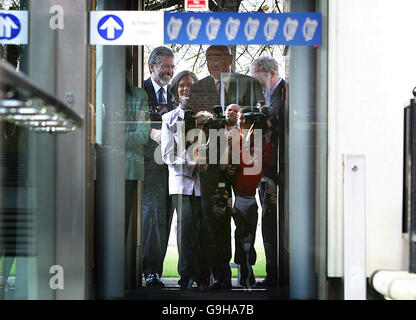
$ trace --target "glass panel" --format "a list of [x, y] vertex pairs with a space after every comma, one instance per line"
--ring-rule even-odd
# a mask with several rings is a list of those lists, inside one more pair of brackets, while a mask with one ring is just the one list
[[[2, 140], [0, 152], [1, 181], [0, 244], [0, 299], [53, 299], [53, 291], [49, 286], [49, 269], [53, 262], [55, 247], [54, 243], [55, 227], [55, 166], [54, 149], [55, 139], [54, 135], [37, 133], [23, 126], [21, 122], [0, 121]], [[53, 88], [48, 88], [48, 84], [53, 83], [53, 73], [45, 71], [53, 69], [49, 62], [44, 64], [36, 58], [38, 46], [47, 46], [48, 37], [43, 37], [43, 42], [30, 45], [0, 45], [2, 60], [11, 64], [18, 71], [28, 76], [39, 86], [53, 92]], [[25, 103], [30, 100], [28, 95], [23, 91], [15, 87], [2, 87], [2, 105], [14, 98]], [[27, 1], [0, 1], [0, 5], [3, 10], [29, 10], [29, 5]], [[30, 71], [37, 69], [30, 65], [35, 60], [38, 68], [42, 71], [42, 77], [36, 76]]]
[[[141, 270], [138, 281], [145, 285], [160, 285], [160, 281], [169, 284], [186, 286], [195, 281], [194, 285], [209, 285], [209, 267], [216, 269], [213, 279], [237, 286], [254, 286], [254, 276], [261, 280], [266, 276], [266, 247], [268, 260], [274, 265], [268, 280], [277, 283], [277, 222], [276, 218], [278, 193], [277, 159], [279, 132], [270, 130], [266, 138], [264, 126], [280, 126], [277, 113], [283, 112], [284, 64], [283, 48], [278, 46], [246, 46], [230, 47], [186, 46], [173, 45], [155, 48], [146, 45], [144, 49], [144, 84], [134, 87], [130, 71], [131, 59], [135, 68], [135, 48], [120, 48], [112, 60], [105, 60], [110, 48], [103, 46], [95, 46], [96, 64], [96, 170], [96, 219], [116, 218], [115, 211], [106, 213], [105, 204], [115, 200], [116, 186], [120, 183], [108, 178], [114, 174], [100, 169], [106, 166], [105, 148], [120, 143], [113, 151], [119, 154], [124, 167], [125, 190], [124, 197], [124, 234], [127, 239], [135, 213], [136, 186], [139, 185], [138, 206], [142, 207], [141, 244], [142, 253]], [[252, 181], [240, 176], [237, 185], [231, 181], [237, 178], [224, 172], [220, 166], [212, 163], [221, 152], [219, 138], [218, 153], [214, 147], [209, 148], [215, 155], [201, 172], [195, 169], [195, 163], [181, 158], [175, 148], [180, 148], [176, 140], [173, 154], [168, 155], [169, 143], [166, 139], [173, 138], [180, 129], [175, 115], [172, 125], [167, 119], [180, 110], [186, 110], [183, 116], [186, 134], [192, 129], [225, 129], [239, 137], [239, 125], [248, 131], [253, 123], [260, 134], [256, 141], [262, 145], [264, 138], [275, 155], [270, 154], [269, 175], [262, 178], [259, 170]], [[119, 71], [114, 70], [112, 65], [122, 59], [121, 51], [126, 51], [125, 105], [122, 98], [113, 101], [111, 106], [102, 101], [108, 98], [106, 91], [111, 90], [117, 96], [123, 89]], [[121, 141], [111, 140], [114, 123], [124, 127], [124, 155]], [[272, 103], [270, 92], [279, 86], [279, 103], [273, 102], [275, 113], [270, 113], [268, 121], [265, 114]], [[257, 69], [250, 70], [252, 59], [265, 54], [273, 59], [259, 62]], [[262, 240], [261, 224], [268, 224], [271, 230], [266, 230], [266, 245]], [[220, 203], [223, 216], [218, 218], [211, 207]], [[282, 266], [281, 270], [282, 285], [287, 286], [287, 271]], [[262, 211], [267, 205], [270, 218], [261, 222]], [[225, 208], [217, 198], [231, 199], [230, 208]], [[230, 187], [248, 183], [248, 189], [237, 189], [237, 194]], [[236, 225], [240, 224], [240, 239], [234, 237]], [[113, 69], [111, 81], [105, 84], [106, 75]], [[242, 229], [253, 229], [249, 234], [241, 237]], [[281, 251], [286, 251], [287, 242], [281, 241]], [[199, 261], [196, 269], [189, 266], [197, 260]], [[242, 271], [243, 277], [239, 283], [238, 270]], [[237, 112], [245, 107], [246, 116]], [[255, 268], [247, 267], [246, 258]], [[215, 80], [220, 82], [220, 88], [216, 87]], [[109, 200], [103, 194], [113, 195]], [[231, 169], [240, 172], [243, 168], [235, 168]], [[100, 227], [105, 221], [96, 222]], [[113, 110], [118, 110], [116, 119]], [[215, 261], [222, 261], [217, 266]], [[107, 162], [113, 165], [117, 162]]]
[[[246, 195], [257, 207], [254, 212], [248, 211], [235, 213], [235, 217], [231, 218], [231, 213], [244, 202], [240, 189], [236, 199], [235, 192], [229, 187], [237, 188], [237, 184], [231, 182], [235, 177], [230, 176], [225, 178], [228, 198], [232, 199], [234, 209], [227, 209], [227, 214], [219, 219], [214, 217], [210, 205], [217, 202], [210, 195], [215, 194], [214, 198], [222, 192], [219, 177], [212, 179], [208, 176], [219, 172], [214, 164], [210, 166], [209, 174], [205, 172], [197, 173], [198, 188], [191, 180], [177, 178], [179, 167], [174, 164], [155, 165], [154, 159], [160, 152], [158, 148], [161, 142], [162, 155], [166, 150], [159, 136], [165, 137], [162, 132], [162, 116], [178, 107], [190, 107], [189, 113], [195, 123], [185, 121], [185, 128], [200, 127], [202, 119], [211, 118], [212, 124], [207, 120], [203, 121], [203, 127], [213, 129], [225, 129], [229, 132], [238, 132], [238, 109], [245, 107], [247, 112], [246, 125], [252, 120], [248, 117], [259, 117], [255, 124], [260, 127], [266, 123], [260, 109], [255, 108], [266, 104], [264, 93], [276, 88], [285, 73], [283, 48], [278, 46], [243, 46], [231, 47], [229, 53], [224, 46], [207, 50], [209, 46], [189, 45], [172, 45], [167, 47], [173, 50], [174, 59], [154, 60], [151, 56], [156, 47], [145, 46], [144, 55], [144, 87], [148, 96], [152, 130], [145, 148], [145, 170], [143, 194], [143, 261], [144, 283], [149, 274], [156, 273], [167, 283], [171, 283], [170, 277], [180, 278], [179, 284], [186, 285], [187, 271], [183, 261], [190, 259], [186, 252], [179, 248], [181, 242], [186, 242], [191, 233], [186, 225], [186, 219], [178, 215], [178, 210], [185, 214], [188, 201], [186, 196], [202, 194], [202, 216], [207, 215], [211, 216], [210, 221], [196, 218], [199, 232], [211, 238], [200, 239], [199, 247], [194, 249], [209, 252], [205, 259], [222, 259], [221, 266], [214, 278], [219, 281], [221, 271], [231, 284], [228, 273], [232, 274], [233, 285], [238, 287], [238, 267], [244, 271], [246, 258], [253, 264], [254, 276], [262, 280], [266, 275], [266, 256], [262, 239], [261, 220], [253, 217], [261, 217], [265, 198], [270, 211], [273, 206], [277, 212], [277, 193], [276, 157], [275, 166], [270, 167], [270, 176], [251, 182], [250, 195]], [[151, 252], [148, 244], [156, 227], [147, 226], [152, 211], [171, 218], [159, 223], [160, 230], [170, 230], [170, 232], [163, 231], [163, 240], [169, 243], [160, 249], [162, 265], [155, 271], [148, 261]], [[235, 239], [235, 234], [241, 234], [241, 229], [251, 225], [255, 230], [248, 236], [256, 239], [254, 248], [252, 242], [246, 242], [250, 249], [247, 258], [241, 246], [241, 239]], [[251, 70], [251, 61], [261, 55], [265, 55], [275, 58], [262, 63], [268, 64], [269, 69]], [[277, 241], [272, 244], [266, 243], [268, 259], [276, 259]], [[167, 103], [157, 94], [160, 86], [168, 83]], [[266, 233], [266, 237], [277, 239], [277, 220], [266, 221], [273, 229], [271, 236]], [[267, 139], [273, 140], [277, 149], [278, 132], [270, 132]], [[278, 115], [270, 113], [274, 125], [278, 126]], [[248, 282], [242, 281], [243, 285], [253, 286], [253, 277]], [[268, 107], [271, 103], [271, 96], [266, 94]], [[236, 224], [240, 223], [240, 232], [235, 233]], [[219, 229], [214, 232], [204, 229], [208, 227]], [[257, 260], [253, 261], [254, 251], [257, 251]], [[276, 71], [270, 73], [270, 63]], [[215, 80], [223, 84], [218, 88]], [[270, 275], [271, 281], [277, 281], [277, 273], [273, 280]], [[255, 79], [251, 75], [259, 79], [262, 85]], [[280, 98], [279, 109], [283, 103]], [[258, 192], [257, 183], [261, 184]], [[287, 285], [284, 279], [281, 283]], [[240, 116], [240, 123], [244, 117]], [[200, 80], [198, 84], [193, 83]]]
[[[284, 46], [254, 46], [212, 47], [196, 45], [173, 45], [160, 48], [151, 47], [95, 46], [92, 70], [93, 84], [92, 96], [95, 120], [94, 189], [95, 193], [94, 238], [96, 298], [124, 296], [125, 280], [129, 278], [129, 260], [136, 249], [141, 250], [140, 273], [135, 281], [147, 285], [205, 286], [210, 285], [252, 288], [255, 284], [288, 287], [288, 222], [284, 212], [284, 184], [286, 119], [285, 108], [285, 76], [288, 72]], [[1, 121], [0, 169], [1, 181], [0, 250], [0, 299], [53, 299], [55, 295], [49, 284], [49, 271], [55, 259], [56, 171], [56, 139], [54, 135], [40, 134], [11, 122]], [[49, 5], [30, 6], [32, 42], [28, 45], [3, 45], [1, 55], [45, 90], [55, 92], [55, 67], [56, 44], [48, 24], [38, 22], [40, 13], [48, 12]], [[4, 98], [25, 101], [30, 98], [12, 90], [3, 90]], [[27, 10], [27, 1], [0, 1], [5, 9], [11, 3]], [[137, 53], [144, 49], [144, 66], [142, 71]], [[145, 82], [139, 83], [132, 77], [143, 71]], [[99, 1], [99, 10], [106, 10], [104, 4], [117, 1]]]

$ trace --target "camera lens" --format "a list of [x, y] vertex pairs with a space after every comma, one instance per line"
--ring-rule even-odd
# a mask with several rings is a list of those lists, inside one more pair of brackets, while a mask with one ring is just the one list
[[223, 208], [227, 206], [227, 199], [226, 199], [222, 197], [220, 198], [216, 201], [216, 205], [221, 208]]

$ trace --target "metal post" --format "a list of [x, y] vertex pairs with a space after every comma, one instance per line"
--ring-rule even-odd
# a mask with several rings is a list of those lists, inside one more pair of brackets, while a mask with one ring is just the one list
[[315, 202], [317, 233], [316, 245], [318, 280], [318, 298], [325, 301], [328, 297], [327, 278], [327, 214], [328, 188], [327, 184], [328, 174], [328, 121], [328, 48], [328, 0], [319, 0], [317, 9], [322, 15], [322, 43], [318, 51], [317, 74], [317, 100], [316, 121], [317, 125], [316, 130], [316, 162], [315, 167], [316, 177]]
[[[409, 230], [409, 273], [416, 273], [416, 165], [415, 167], [416, 161], [416, 108], [415, 99], [411, 99], [410, 112], [410, 158], [411, 174], [410, 197], [411, 205], [408, 220], [409, 218], [408, 232]], [[416, 97], [416, 87], [413, 91], [414, 96]]]
[[[126, 75], [125, 60], [125, 46], [103, 46], [102, 51], [102, 77], [101, 88], [97, 87], [97, 91], [101, 89], [103, 114], [104, 114], [102, 129], [102, 144], [97, 151], [97, 160], [96, 164], [97, 174], [97, 191], [96, 226], [97, 230], [96, 245], [97, 253], [96, 257], [97, 279], [97, 298], [107, 299], [120, 297], [124, 296], [125, 272], [125, 216], [124, 209], [125, 205], [124, 154], [124, 137], [123, 110], [125, 103], [125, 79]], [[124, 3], [114, 0], [105, 0], [103, 10], [123, 10]]]
[[[89, 237], [88, 218], [89, 214], [87, 193], [89, 180], [88, 149], [89, 145], [88, 138], [89, 129], [87, 93], [88, 89], [87, 72], [87, 49], [86, 45], [88, 26], [86, 19], [87, 0], [59, 1], [65, 13], [65, 29], [55, 29], [57, 43], [56, 48], [56, 91], [57, 97], [62, 99], [71, 106], [72, 110], [83, 116], [85, 120], [82, 126], [74, 132], [63, 135], [57, 136], [56, 155], [57, 160], [56, 179], [56, 196], [58, 200], [56, 204], [56, 263], [64, 268], [65, 282], [65, 290], [56, 290], [56, 299], [64, 300], [71, 299], [86, 299], [88, 290], [88, 273], [90, 265], [88, 261], [88, 247]], [[72, 41], [75, 37], [79, 37], [79, 41]], [[71, 59], [71, 64], [65, 63]]]
[[[35, 264], [29, 263], [30, 258], [20, 257], [16, 263], [17, 270], [16, 275], [16, 296], [20, 299], [55, 299], [55, 293], [49, 286], [50, 275], [49, 271], [51, 266], [55, 264], [56, 258], [56, 159], [56, 135], [37, 135], [28, 133], [24, 148], [27, 159], [27, 186], [19, 197], [28, 199], [28, 210], [33, 211], [36, 221], [36, 249], [37, 255], [31, 259]], [[29, 15], [30, 43], [26, 52], [27, 56], [23, 57], [25, 70], [30, 79], [43, 89], [52, 93], [56, 93], [56, 32], [50, 28], [49, 22], [50, 14], [50, 1], [44, 1], [30, 2]], [[19, 263], [27, 264], [26, 270], [20, 268]], [[22, 270], [23, 277], [19, 277], [19, 270]]]
[[[142, 226], [143, 218], [142, 214], [143, 202], [143, 181], [138, 181], [137, 190], [137, 199], [136, 226], [136, 285], [141, 287], [142, 283]], [[137, 85], [143, 89], [144, 65], [144, 46], [139, 46], [137, 52], [138, 50], [137, 66], [139, 67], [136, 69], [138, 78], [137, 79]], [[138, 0], [138, 10], [144, 10], [144, 0]], [[143, 153], [143, 146], [141, 146], [141, 150]]]
[[[316, 298], [315, 243], [315, 197], [314, 193], [315, 187], [315, 132], [312, 125], [315, 121], [316, 69], [316, 48], [292, 46], [290, 50], [290, 63], [289, 118], [289, 131], [288, 135], [289, 151], [289, 201], [289, 263], [290, 267], [289, 284], [290, 297], [296, 299], [311, 299]], [[315, 0], [293, 0], [290, 4], [290, 12], [310, 12], [315, 11]]]

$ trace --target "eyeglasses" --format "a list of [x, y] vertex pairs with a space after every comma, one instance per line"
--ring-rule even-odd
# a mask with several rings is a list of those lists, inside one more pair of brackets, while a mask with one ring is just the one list
[[175, 69], [175, 65], [161, 64], [162, 65], [157, 65], [162, 69], [170, 69], [174, 70]]

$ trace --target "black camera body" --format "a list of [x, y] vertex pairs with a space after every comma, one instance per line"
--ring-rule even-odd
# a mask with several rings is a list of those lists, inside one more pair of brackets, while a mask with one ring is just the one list
[[185, 124], [185, 132], [187, 133], [188, 131], [193, 129], [196, 128], [195, 123], [194, 113], [192, 109], [190, 108], [185, 108], [184, 120]]
[[261, 112], [256, 108], [251, 112], [244, 113], [244, 119], [249, 121], [253, 123], [254, 124], [253, 128], [256, 129], [261, 129], [263, 130], [267, 128], [267, 118], [268, 120], [267, 108], [261, 108]]
[[[186, 137], [189, 131], [195, 128], [196, 128], [194, 114], [193, 110], [190, 108], [185, 108], [184, 118], [185, 128], [185, 137]], [[186, 141], [186, 148], [193, 144], [194, 141]]]
[[225, 128], [226, 122], [225, 117], [222, 113], [222, 107], [218, 105], [213, 107], [214, 116], [210, 118], [204, 119], [201, 123], [203, 130], [207, 132], [207, 130], [212, 129], [220, 130]]
[[217, 191], [218, 189], [218, 193], [216, 194], [217, 198], [215, 203], [217, 207], [221, 208], [225, 208], [227, 206], [228, 200], [228, 193], [226, 189], [226, 183], [224, 182], [220, 182], [219, 181]]
[[162, 115], [167, 112], [167, 105], [161, 105], [157, 106], [151, 106], [149, 107], [150, 119], [153, 122], [161, 122], [162, 120]]

